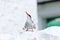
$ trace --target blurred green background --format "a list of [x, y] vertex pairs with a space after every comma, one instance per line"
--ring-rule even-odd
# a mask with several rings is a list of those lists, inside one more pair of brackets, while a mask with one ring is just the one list
[[52, 26], [60, 26], [60, 17], [55, 17], [53, 18], [47, 18], [47, 23], [46, 28]]

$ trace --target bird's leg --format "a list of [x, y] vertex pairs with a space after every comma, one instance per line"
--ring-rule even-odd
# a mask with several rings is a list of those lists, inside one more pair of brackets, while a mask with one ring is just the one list
[[32, 27], [32, 32], [34, 32], [33, 28]]
[[28, 31], [28, 27], [27, 30], [25, 31]]

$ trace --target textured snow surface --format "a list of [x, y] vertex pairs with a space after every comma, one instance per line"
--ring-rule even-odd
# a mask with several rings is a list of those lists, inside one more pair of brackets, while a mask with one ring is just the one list
[[60, 27], [58, 26], [52, 26], [48, 28], [40, 31], [30, 32], [23, 32], [20, 37], [21, 39], [22, 40], [60, 40]]
[[58, 26], [52, 26], [39, 32], [40, 35], [39, 36], [40, 39], [38, 40], [60, 40], [60, 27]]
[[59, 33], [60, 27], [54, 26], [51, 27], [40, 31], [29, 32], [23, 31], [22, 31], [18, 33], [0, 33], [0, 40], [60, 40], [60, 33], [59, 35], [60, 31]]

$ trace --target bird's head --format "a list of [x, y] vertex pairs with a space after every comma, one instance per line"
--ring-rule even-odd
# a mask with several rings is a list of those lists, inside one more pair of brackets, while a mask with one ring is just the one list
[[31, 19], [31, 15], [26, 12], [28, 18], [29, 16]]

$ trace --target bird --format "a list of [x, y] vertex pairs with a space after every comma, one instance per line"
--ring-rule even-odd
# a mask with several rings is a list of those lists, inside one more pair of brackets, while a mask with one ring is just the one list
[[25, 31], [29, 31], [29, 29], [31, 29], [33, 33], [34, 30], [32, 30], [36, 28], [36, 27], [32, 19], [31, 15], [26, 12], [27, 17], [24, 28], [22, 28], [27, 30]]

